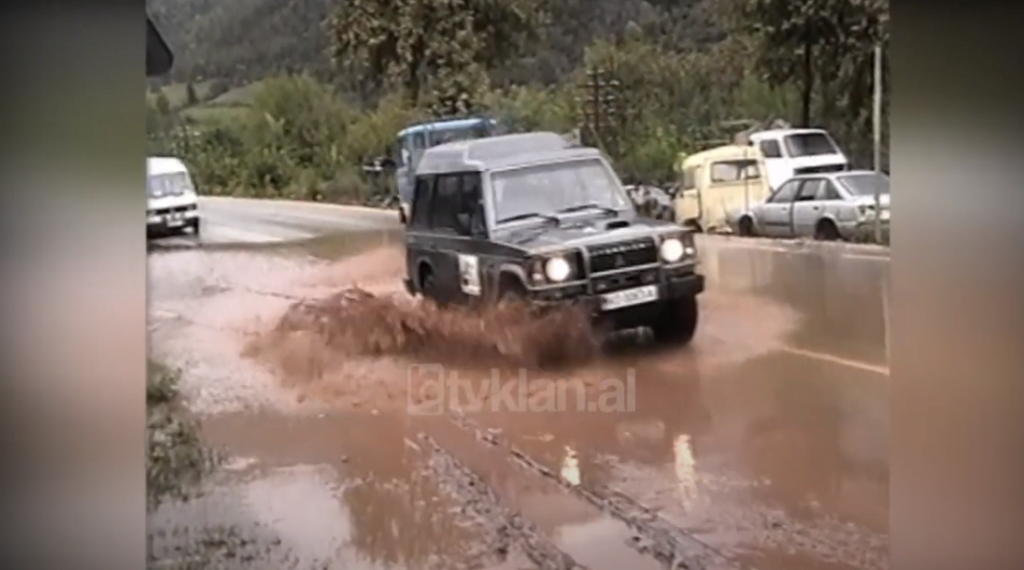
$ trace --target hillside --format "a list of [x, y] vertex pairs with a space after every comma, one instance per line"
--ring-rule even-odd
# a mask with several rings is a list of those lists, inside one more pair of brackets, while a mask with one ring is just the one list
[[[308, 70], [322, 76], [330, 75], [329, 36], [322, 24], [334, 8], [344, 5], [345, 0], [149, 0], [148, 6], [154, 20], [175, 52], [177, 60], [170, 79], [177, 82], [224, 78], [237, 85], [287, 71]], [[711, 43], [722, 38], [701, 8], [701, 0], [553, 0], [545, 4], [551, 18], [539, 41], [499, 74], [498, 82], [555, 81], [579, 63], [585, 47], [598, 38], [621, 36], [630, 21], [640, 26], [647, 34], [676, 47]]]
[[289, 70], [324, 71], [328, 66], [327, 37], [320, 23], [325, 19], [333, 2], [325, 0], [149, 0], [148, 5], [152, 17], [174, 51], [177, 59], [171, 78], [176, 81], [224, 78], [238, 85]]

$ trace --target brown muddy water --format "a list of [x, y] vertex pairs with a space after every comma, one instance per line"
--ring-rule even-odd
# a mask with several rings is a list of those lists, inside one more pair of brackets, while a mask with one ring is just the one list
[[602, 348], [572, 312], [533, 318], [512, 307], [481, 314], [439, 310], [400, 291], [404, 257], [397, 235], [370, 233], [243, 250], [228, 248], [155, 252], [151, 257], [151, 352], [183, 370], [190, 407], [203, 421], [205, 438], [231, 457], [202, 500], [168, 507], [151, 516], [155, 553], [181, 560], [210, 545], [223, 566], [314, 568], [654, 568], [879, 569], [888, 567], [887, 373], [879, 286], [888, 276], [887, 264], [816, 259], [734, 246], [704, 249], [712, 286], [701, 298], [701, 327], [691, 348], [656, 352], [630, 336]]

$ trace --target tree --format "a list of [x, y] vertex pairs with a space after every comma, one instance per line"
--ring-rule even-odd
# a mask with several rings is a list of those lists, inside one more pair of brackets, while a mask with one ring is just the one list
[[543, 16], [538, 0], [343, 0], [332, 15], [329, 25], [334, 42], [332, 53], [334, 64], [365, 86], [363, 96], [369, 95], [391, 84], [398, 85], [413, 105], [421, 104], [426, 89], [430, 89], [430, 104], [438, 112], [456, 112], [472, 106], [477, 90], [486, 87], [486, 72], [518, 53], [528, 39], [535, 37]]
[[198, 104], [199, 100], [194, 86], [192, 82], [188, 82], [186, 85], [186, 105], [191, 106]]
[[[889, 0], [721, 0], [716, 9], [718, 20], [727, 22], [731, 32], [752, 42], [756, 56], [755, 68], [772, 87], [793, 87], [799, 92], [800, 112], [795, 122], [802, 126], [819, 125], [827, 128], [844, 141], [850, 154], [861, 161], [870, 154], [871, 108], [873, 85], [873, 54], [875, 45], [888, 46]], [[887, 114], [888, 105], [883, 105], [883, 125]], [[887, 61], [882, 68], [888, 69]]]

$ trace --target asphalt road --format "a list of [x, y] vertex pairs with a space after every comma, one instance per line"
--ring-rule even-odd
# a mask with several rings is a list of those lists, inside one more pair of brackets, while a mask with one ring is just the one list
[[[487, 343], [485, 331], [450, 340], [458, 319], [432, 317], [398, 291], [402, 268], [401, 231], [394, 214], [310, 204], [208, 199], [201, 206], [206, 226], [201, 239], [173, 238], [155, 244], [150, 257], [152, 354], [183, 369], [185, 392], [211, 443], [227, 451], [231, 459], [206, 498], [190, 505], [170, 506], [153, 515], [153, 526], [234, 532], [238, 567], [425, 568], [664, 568], [674, 559], [690, 562], [692, 568], [875, 569], [888, 568], [888, 360], [886, 343], [888, 260], [884, 250], [711, 238], [701, 239], [702, 263], [710, 288], [702, 297], [702, 325], [691, 349], [664, 353], [628, 346], [566, 371], [546, 372], [482, 360], [467, 365], [459, 358]], [[266, 336], [295, 299], [315, 299], [354, 285], [396, 301], [372, 313], [324, 312], [333, 345], [310, 329], [288, 337]], [[533, 399], [548, 385], [584, 387], [552, 408]], [[525, 375], [534, 382], [525, 401], [496, 393]], [[402, 352], [410, 336], [431, 347], [429, 360]], [[335, 354], [333, 347], [372, 338], [362, 351]], [[626, 386], [625, 399], [604, 399], [607, 389]], [[445, 391], [457, 375], [470, 392]], [[156, 549], [171, 549], [183, 535], [158, 541]], [[558, 344], [567, 335], [527, 334]], [[440, 368], [444, 377], [422, 377], [429, 367]]]
[[344, 232], [356, 232], [399, 227], [397, 214], [368, 208], [350, 207], [301, 202], [260, 200], [234, 198], [200, 197], [200, 206], [202, 229], [198, 238], [189, 234], [158, 239], [153, 242], [158, 247], [193, 247], [199, 245], [265, 244], [311, 239], [325, 235]]

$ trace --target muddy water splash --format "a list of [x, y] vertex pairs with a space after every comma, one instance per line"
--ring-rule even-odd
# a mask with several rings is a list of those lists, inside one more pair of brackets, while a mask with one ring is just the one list
[[406, 357], [453, 365], [480, 366], [512, 366], [538, 368], [565, 366], [584, 362], [599, 354], [599, 343], [584, 313], [572, 308], [536, 315], [519, 306], [505, 305], [478, 311], [457, 308], [441, 309], [431, 302], [415, 300], [396, 295], [375, 295], [359, 288], [348, 288], [321, 300], [297, 302], [288, 309], [273, 329], [252, 339], [245, 348], [248, 356], [273, 356], [287, 372], [308, 377], [322, 374], [332, 361], [340, 364], [347, 357]]

